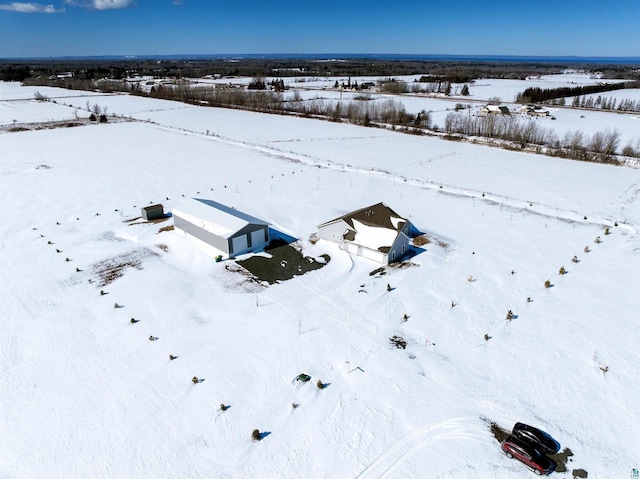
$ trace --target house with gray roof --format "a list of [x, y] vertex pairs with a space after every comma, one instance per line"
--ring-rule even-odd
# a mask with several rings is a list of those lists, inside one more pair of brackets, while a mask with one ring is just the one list
[[369, 259], [384, 264], [388, 264], [398, 261], [408, 253], [410, 240], [408, 236], [411, 226], [410, 221], [402, 217], [384, 203], [379, 203], [354, 211], [319, 225], [317, 238], [337, 243], [341, 249], [351, 254]]

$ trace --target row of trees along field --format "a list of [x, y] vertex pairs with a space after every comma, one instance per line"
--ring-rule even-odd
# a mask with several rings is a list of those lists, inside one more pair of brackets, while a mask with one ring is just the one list
[[575, 87], [563, 87], [548, 89], [543, 89], [539, 87], [534, 87], [528, 88], [516, 95], [516, 102], [523, 103], [543, 103], [554, 99], [578, 96], [617, 90], [631, 88], [640, 88], [640, 81], [633, 81], [631, 82], [626, 82], [606, 84], [590, 85]]
[[244, 90], [232, 88], [214, 88], [210, 87], [194, 88], [190, 86], [175, 86], [165, 87], [161, 85], [147, 93], [138, 88], [133, 88], [131, 92], [133, 94], [208, 106], [244, 109], [268, 113], [293, 114], [308, 117], [319, 117], [337, 121], [346, 120], [354, 124], [369, 126], [376, 124], [386, 124], [394, 126], [421, 129], [430, 127], [430, 115], [424, 110], [417, 114], [409, 114], [402, 103], [392, 99], [385, 99], [381, 101], [374, 101], [369, 95], [362, 95], [350, 101], [340, 101], [321, 99], [304, 100], [297, 91], [289, 96], [277, 91], [254, 90]]
[[616, 131], [597, 132], [590, 136], [580, 131], [570, 131], [560, 138], [553, 129], [542, 127], [535, 119], [512, 116], [490, 115], [475, 115], [459, 112], [453, 112], [446, 115], [444, 129], [447, 134], [489, 138], [503, 140], [516, 144], [523, 148], [533, 145], [539, 146], [539, 152], [554, 156], [559, 156], [583, 161], [604, 162], [616, 162], [615, 155], [622, 154], [623, 156], [640, 158], [640, 140], [634, 145], [630, 143], [620, 150], [620, 134]]
[[619, 103], [616, 98], [598, 96], [598, 98], [577, 96], [573, 98], [571, 105], [572, 107], [597, 109], [622, 111], [631, 112], [640, 112], [640, 100], [636, 101], [629, 99], [621, 99]]

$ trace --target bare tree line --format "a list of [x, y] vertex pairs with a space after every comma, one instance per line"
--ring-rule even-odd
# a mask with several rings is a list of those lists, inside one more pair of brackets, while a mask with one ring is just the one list
[[591, 96], [589, 97], [575, 96], [572, 101], [572, 107], [573, 107], [608, 110], [617, 111], [640, 112], [640, 101], [636, 101], [629, 99], [623, 99], [618, 103], [616, 98], [598, 96], [595, 98]]
[[620, 132], [608, 130], [604, 132], [597, 132], [590, 136], [580, 131], [570, 131], [560, 138], [553, 129], [540, 126], [535, 120], [528, 118], [524, 119], [516, 116], [486, 115], [482, 116], [465, 113], [452, 112], [446, 115], [444, 129], [447, 134], [452, 135], [478, 136], [509, 141], [523, 148], [531, 146], [538, 146], [540, 152], [553, 156], [557, 156], [584, 161], [601, 162], [616, 162], [615, 156], [619, 154], [630, 157], [640, 158], [640, 140], [636, 145], [628, 144], [619, 151], [620, 143]]
[[133, 94], [178, 101], [205, 106], [238, 108], [267, 113], [292, 114], [308, 117], [317, 117], [337, 121], [345, 120], [351, 123], [365, 126], [388, 125], [419, 131], [430, 126], [430, 115], [424, 111], [417, 114], [409, 114], [402, 103], [393, 99], [374, 101], [367, 97], [345, 101], [322, 99], [303, 99], [297, 91], [290, 95], [279, 92], [260, 90], [245, 90], [237, 88], [194, 88], [190, 86], [160, 86], [147, 93], [137, 88], [132, 89]]

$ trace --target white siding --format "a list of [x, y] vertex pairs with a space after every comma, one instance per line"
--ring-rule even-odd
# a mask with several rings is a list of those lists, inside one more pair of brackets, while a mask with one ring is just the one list
[[374, 251], [366, 248], [362, 248], [362, 256], [365, 258], [378, 262], [382, 263], [386, 263], [386, 259], [384, 253], [378, 251]]

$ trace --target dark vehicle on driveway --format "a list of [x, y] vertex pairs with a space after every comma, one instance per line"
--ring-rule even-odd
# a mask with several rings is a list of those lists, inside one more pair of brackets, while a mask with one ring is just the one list
[[560, 444], [551, 437], [548, 433], [529, 425], [519, 422], [514, 425], [512, 432], [512, 435], [526, 440], [534, 445], [538, 449], [547, 454], [554, 454], [558, 452], [560, 448]]
[[509, 436], [502, 442], [501, 446], [507, 457], [517, 459], [533, 470], [536, 475], [546, 475], [553, 471], [557, 466], [555, 462], [537, 449], [534, 445], [527, 441], [513, 436]]

